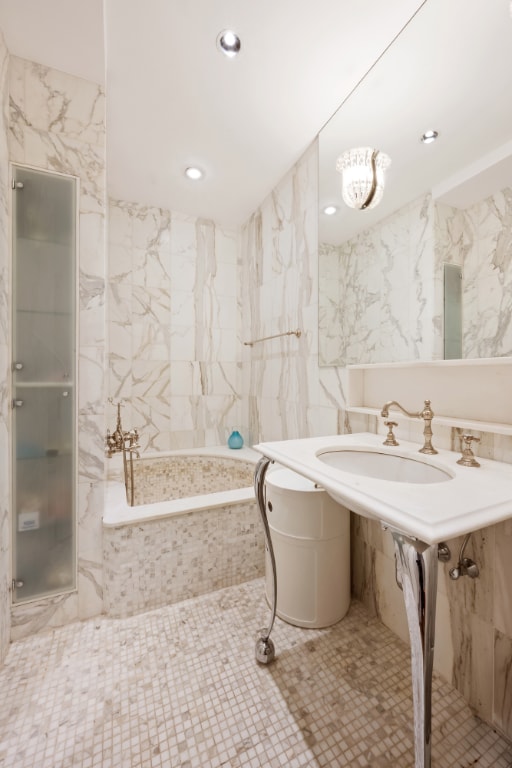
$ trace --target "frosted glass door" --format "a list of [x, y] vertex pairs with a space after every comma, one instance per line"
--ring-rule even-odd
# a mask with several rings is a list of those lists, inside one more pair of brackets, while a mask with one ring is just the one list
[[76, 580], [75, 545], [75, 340], [76, 182], [74, 178], [14, 166], [13, 197], [13, 470], [13, 594], [15, 603], [74, 589]]

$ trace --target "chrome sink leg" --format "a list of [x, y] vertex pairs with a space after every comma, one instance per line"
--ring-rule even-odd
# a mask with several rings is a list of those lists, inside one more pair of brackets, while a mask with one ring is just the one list
[[415, 768], [431, 768], [431, 719], [432, 675], [434, 650], [438, 560], [438, 545], [429, 546], [421, 541], [414, 540], [397, 531], [392, 531], [396, 556], [400, 571], [411, 645], [411, 656], [414, 720], [415, 748]]
[[266, 511], [265, 494], [265, 478], [267, 470], [271, 460], [266, 457], [262, 457], [257, 464], [254, 477], [254, 489], [264, 529], [265, 539], [269, 554], [271, 563], [273, 589], [272, 594], [271, 617], [269, 628], [262, 628], [259, 632], [259, 636], [256, 642], [255, 655], [258, 662], [265, 664], [272, 662], [275, 657], [275, 647], [273, 642], [270, 637], [275, 619], [277, 603], [277, 586], [276, 563]]

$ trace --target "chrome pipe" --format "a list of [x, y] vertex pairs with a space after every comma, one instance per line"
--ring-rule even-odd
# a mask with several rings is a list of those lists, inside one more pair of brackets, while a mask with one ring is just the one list
[[415, 768], [431, 768], [432, 706], [432, 677], [435, 639], [435, 620], [437, 589], [438, 561], [438, 545], [430, 546], [420, 541], [413, 539], [398, 531], [391, 531], [393, 538], [396, 556], [400, 571], [411, 646], [411, 657], [414, 721]]

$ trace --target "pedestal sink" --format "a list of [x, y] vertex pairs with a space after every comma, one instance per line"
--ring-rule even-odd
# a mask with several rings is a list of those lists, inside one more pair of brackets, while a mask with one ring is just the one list
[[401, 441], [399, 447], [383, 448], [382, 438], [372, 433], [357, 434], [265, 443], [253, 447], [264, 455], [258, 464], [255, 475], [255, 489], [273, 569], [274, 587], [272, 614], [269, 628], [263, 630], [256, 647], [258, 662], [267, 663], [273, 659], [275, 650], [270, 635], [274, 621], [278, 588], [273, 553], [265, 507], [264, 480], [269, 464], [275, 462], [295, 471], [322, 487], [337, 501], [357, 514], [377, 519], [392, 534], [404, 598], [410, 635], [415, 735], [415, 768], [431, 768], [431, 704], [437, 584], [438, 546], [441, 542], [502, 521], [512, 516], [512, 465], [479, 458], [481, 466], [475, 469], [456, 464], [460, 454], [441, 450], [432, 458], [418, 453], [419, 445]]

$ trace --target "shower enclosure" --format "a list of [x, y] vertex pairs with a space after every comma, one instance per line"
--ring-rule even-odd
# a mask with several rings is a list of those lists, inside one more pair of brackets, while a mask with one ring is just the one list
[[13, 601], [17, 603], [75, 589], [76, 580], [75, 507], [75, 491], [76, 309], [76, 214], [77, 180], [73, 177], [13, 165], [12, 188], [12, 311], [12, 417]]

